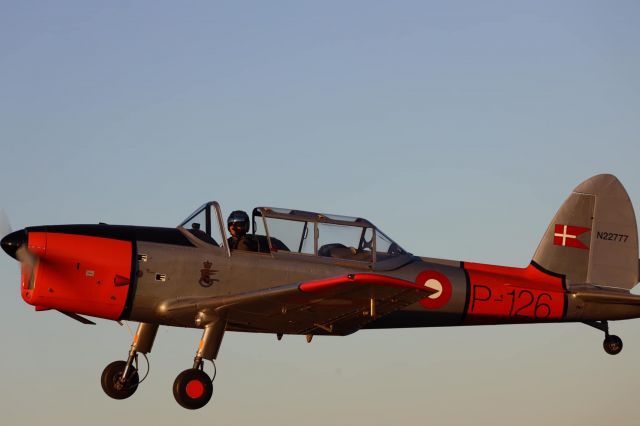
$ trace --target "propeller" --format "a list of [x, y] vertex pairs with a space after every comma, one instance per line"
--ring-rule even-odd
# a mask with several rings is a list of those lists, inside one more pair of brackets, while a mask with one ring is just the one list
[[0, 245], [5, 252], [12, 257], [23, 263], [26, 263], [32, 270], [37, 258], [35, 255], [29, 252], [27, 248], [27, 234], [25, 230], [12, 231], [9, 219], [4, 209], [0, 209]]
[[12, 231], [9, 219], [4, 209], [0, 209], [0, 245], [7, 254], [19, 261], [28, 268], [29, 272], [32, 273], [38, 259], [37, 256], [29, 251], [27, 245], [27, 234], [25, 230]]

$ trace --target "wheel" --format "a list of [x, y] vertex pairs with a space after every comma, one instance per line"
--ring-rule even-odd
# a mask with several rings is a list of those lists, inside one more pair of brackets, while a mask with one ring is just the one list
[[121, 378], [127, 363], [124, 361], [114, 361], [105, 367], [102, 373], [101, 380], [101, 384], [104, 391], [109, 397], [120, 400], [125, 399], [134, 394], [137, 389], [139, 382], [139, 378], [137, 370], [132, 366], [132, 372], [126, 383], [122, 384], [119, 379]]
[[210, 377], [203, 371], [199, 369], [187, 369], [180, 373], [175, 379], [173, 387], [173, 393], [176, 400], [182, 407], [189, 409], [197, 409], [201, 408], [208, 403], [212, 396], [213, 390], [213, 386]]
[[606, 352], [611, 355], [615, 355], [621, 352], [623, 345], [622, 340], [618, 336], [614, 335], [610, 335], [605, 338], [603, 343], [603, 347]]

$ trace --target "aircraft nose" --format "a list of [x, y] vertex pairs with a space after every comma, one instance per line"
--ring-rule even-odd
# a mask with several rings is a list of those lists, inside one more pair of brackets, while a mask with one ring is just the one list
[[0, 241], [0, 245], [7, 254], [17, 260], [16, 252], [20, 246], [27, 243], [27, 232], [23, 229], [21, 230], [15, 231], [7, 235]]

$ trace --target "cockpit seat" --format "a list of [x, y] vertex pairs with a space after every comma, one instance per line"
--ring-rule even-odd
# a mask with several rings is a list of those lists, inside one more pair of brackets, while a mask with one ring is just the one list
[[[264, 235], [251, 235], [257, 241], [260, 253], [270, 253], [269, 245], [267, 237]], [[288, 247], [280, 240], [276, 238], [270, 237], [271, 245], [275, 251], [290, 251]]]
[[317, 255], [322, 256], [336, 258], [349, 260], [366, 261], [372, 261], [372, 253], [368, 250], [358, 250], [353, 247], [348, 247], [339, 243], [332, 243], [321, 246]]
[[341, 256], [336, 256], [334, 255], [335, 249], [346, 249], [348, 248], [344, 245], [339, 243], [333, 243], [329, 244], [326, 244], [320, 247], [318, 251], [318, 255], [320, 256], [329, 257], [343, 257]]

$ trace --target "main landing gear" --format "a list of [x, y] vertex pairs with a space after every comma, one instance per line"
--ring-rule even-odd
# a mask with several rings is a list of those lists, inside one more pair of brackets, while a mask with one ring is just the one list
[[621, 352], [623, 348], [623, 343], [621, 338], [616, 335], [610, 335], [609, 332], [608, 323], [605, 319], [605, 321], [596, 321], [584, 322], [588, 325], [598, 329], [605, 333], [605, 338], [603, 342], [603, 347], [606, 353], [611, 355], [615, 355]]
[[213, 387], [212, 383], [215, 378], [215, 373], [211, 379], [203, 370], [204, 360], [208, 360], [213, 361], [217, 356], [221, 343], [224, 332], [225, 322], [220, 320], [216, 320], [206, 325], [194, 361], [192, 368], [182, 371], [176, 378], [174, 382], [173, 389], [174, 399], [183, 407], [189, 409], [199, 409], [206, 405], [211, 398], [213, 393]]
[[[173, 394], [177, 402], [183, 407], [189, 409], [199, 409], [206, 405], [212, 397], [215, 374], [211, 377], [204, 372], [204, 361], [208, 360], [213, 362], [218, 353], [227, 321], [206, 318], [206, 323], [203, 317], [204, 331], [193, 364], [192, 368], [182, 371], [176, 378], [173, 385]], [[101, 381], [102, 388], [107, 395], [115, 399], [126, 399], [133, 395], [144, 378], [140, 381], [138, 373], [138, 352], [146, 356], [151, 350], [159, 325], [140, 323], [133, 340], [127, 361], [115, 361], [106, 366], [102, 374]]]
[[126, 399], [133, 395], [137, 389], [140, 382], [138, 374], [138, 353], [145, 355], [150, 352], [158, 329], [158, 325], [144, 323], [140, 323], [133, 340], [127, 361], [115, 361], [111, 363], [103, 370], [101, 378], [101, 384], [105, 393], [112, 398], [117, 399]]

